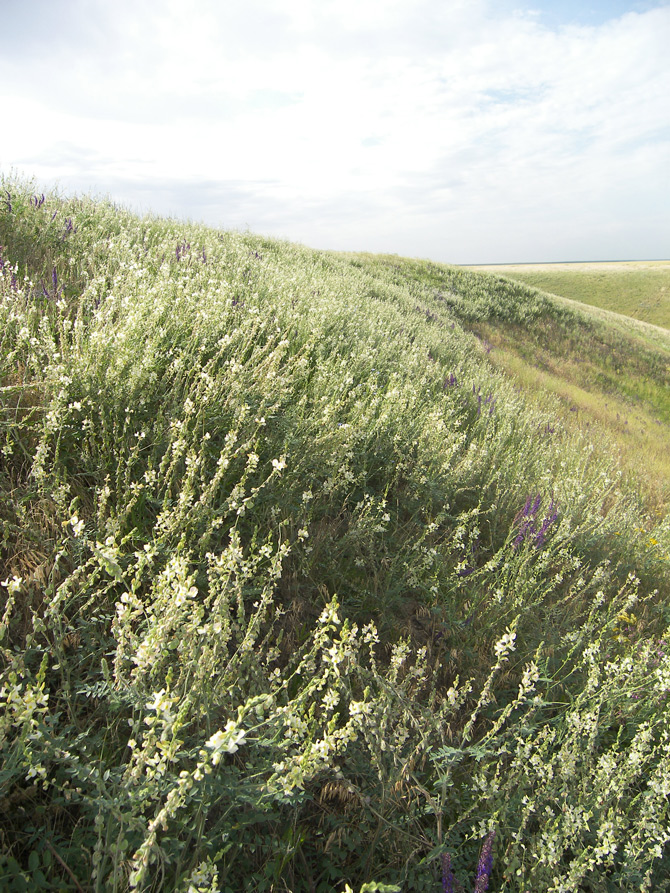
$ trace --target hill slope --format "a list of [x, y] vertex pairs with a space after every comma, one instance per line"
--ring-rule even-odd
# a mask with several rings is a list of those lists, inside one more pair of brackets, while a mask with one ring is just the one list
[[0, 778], [3, 841], [0, 874], [8, 890], [29, 882], [47, 889], [328, 890], [375, 880], [430, 891], [449, 881], [445, 856], [465, 883], [485, 835], [493, 846], [492, 890], [637, 888], [667, 882], [670, 659], [666, 656], [669, 520], [652, 520], [606, 456], [491, 365], [486, 348], [466, 327], [486, 320], [528, 329], [543, 318], [572, 332], [573, 316], [547, 297], [441, 267], [437, 288], [381, 259], [345, 258], [257, 237], [129, 214], [108, 204], [33, 195], [27, 184], [6, 181], [0, 215], [0, 356], [2, 576]]
[[[446, 267], [434, 263], [386, 257], [361, 257], [357, 260], [370, 268], [387, 267], [430, 303], [448, 303], [464, 327], [479, 338], [490, 364], [508, 373], [529, 394], [536, 394], [545, 406], [549, 395], [560, 398], [552, 410], [570, 430], [586, 431], [620, 459], [621, 466], [635, 482], [652, 511], [665, 513], [670, 505], [670, 343], [670, 331], [613, 312], [538, 291], [505, 278]], [[585, 273], [581, 288], [587, 287], [591, 277]], [[573, 271], [570, 279], [577, 280], [580, 275]], [[627, 274], [616, 274], [614, 278], [625, 279]]]
[[670, 261], [629, 261], [623, 262], [532, 264], [485, 266], [473, 269], [504, 276], [542, 290], [600, 308], [629, 316], [644, 322], [670, 329]]

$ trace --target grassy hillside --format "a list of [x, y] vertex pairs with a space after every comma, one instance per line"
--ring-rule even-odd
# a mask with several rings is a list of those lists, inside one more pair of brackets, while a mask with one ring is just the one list
[[[670, 330], [533, 290], [509, 279], [425, 262], [394, 258], [359, 256], [357, 261], [370, 268], [384, 266], [426, 300], [447, 303], [466, 329], [476, 335], [487, 357], [487, 362], [509, 374], [529, 394], [535, 394], [545, 406], [550, 395], [558, 398], [553, 410], [569, 430], [583, 431], [616, 456], [633, 486], [637, 486], [651, 511], [666, 513], [670, 503]], [[468, 295], [464, 302], [458, 295], [462, 292]]]
[[532, 333], [540, 324], [592, 347], [592, 331], [572, 309], [502, 280], [426, 264], [327, 254], [267, 239], [130, 214], [107, 203], [36, 195], [29, 185], [8, 180], [0, 204], [0, 519], [2, 526], [0, 561], [0, 888], [14, 890], [332, 891], [397, 888], [425, 892], [490, 881], [490, 891], [660, 889], [668, 885], [670, 728], [667, 724], [670, 518], [651, 514], [600, 445], [562, 422], [555, 401], [541, 402], [494, 365], [477, 326]]
[[670, 329], [670, 261], [632, 261], [619, 263], [565, 264], [541, 264], [484, 266], [473, 269], [508, 277], [544, 291], [617, 313], [626, 315], [644, 322]]

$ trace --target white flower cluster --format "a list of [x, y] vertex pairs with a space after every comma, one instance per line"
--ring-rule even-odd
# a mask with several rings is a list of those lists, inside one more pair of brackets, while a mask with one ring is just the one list
[[240, 728], [236, 721], [231, 720], [226, 723], [225, 728], [214, 733], [207, 741], [205, 745], [208, 749], [212, 751], [211, 760], [214, 765], [218, 765], [223, 754], [232, 754], [238, 751], [239, 747], [244, 743], [246, 736], [245, 730]]

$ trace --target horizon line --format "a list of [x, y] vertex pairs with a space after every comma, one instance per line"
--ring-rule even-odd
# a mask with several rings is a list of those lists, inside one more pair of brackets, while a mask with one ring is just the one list
[[607, 259], [585, 260], [539, 261], [512, 261], [457, 264], [460, 266], [518, 266], [522, 265], [529, 266], [535, 265], [564, 264], [585, 264], [608, 263], [622, 263], [659, 262], [663, 263], [670, 262], [670, 258], [630, 258], [626, 259]]

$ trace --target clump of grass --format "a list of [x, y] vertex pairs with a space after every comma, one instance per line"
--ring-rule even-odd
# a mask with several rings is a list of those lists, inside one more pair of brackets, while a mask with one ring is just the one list
[[[6, 889], [232, 890], [439, 889], [445, 853], [455, 877], [494, 889], [653, 889], [668, 881], [667, 645], [668, 521], [653, 524], [604, 456], [516, 390], [461, 325], [478, 307], [508, 300], [490, 280], [454, 301], [432, 300], [396, 271], [265, 239], [128, 214], [105, 203], [37, 196], [28, 184], [8, 180], [0, 218], [0, 421], [2, 437], [0, 692], [2, 882]], [[53, 212], [72, 226], [52, 239]], [[486, 838], [486, 871], [472, 876]]]

